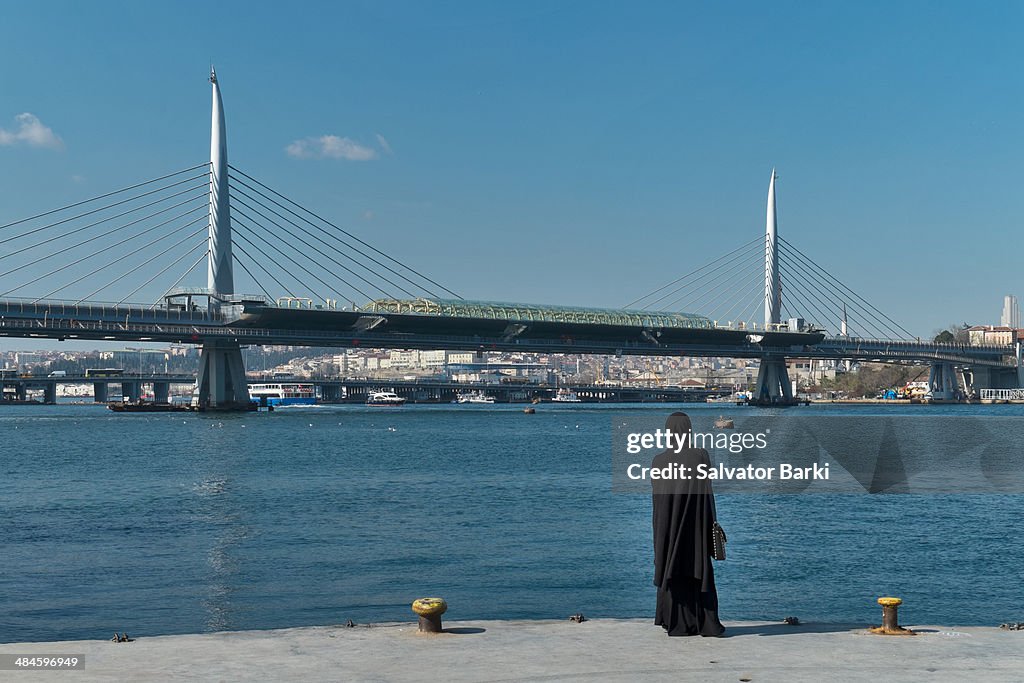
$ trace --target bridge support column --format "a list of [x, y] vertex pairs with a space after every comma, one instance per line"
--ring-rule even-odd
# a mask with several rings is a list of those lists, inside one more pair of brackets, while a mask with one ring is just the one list
[[778, 406], [793, 405], [794, 399], [785, 358], [780, 356], [767, 356], [762, 358], [752, 398], [748, 401], [753, 405], [768, 406]]
[[16, 400], [23, 401], [27, 400], [27, 385], [23, 382], [16, 384]]
[[45, 404], [51, 404], [51, 405], [56, 403], [56, 394], [57, 386], [55, 382], [53, 383], [48, 383], [44, 388], [44, 396], [43, 400]]
[[135, 381], [122, 381], [121, 384], [122, 394], [122, 398], [127, 401], [136, 402], [140, 400], [141, 396], [141, 382]]
[[928, 397], [932, 402], [958, 401], [962, 395], [956, 371], [952, 363], [944, 362], [932, 364], [929, 376], [929, 388]]
[[169, 403], [170, 382], [153, 382], [154, 402], [159, 403]]
[[332, 384], [333, 385], [323, 385], [320, 387], [321, 393], [321, 400], [324, 402], [337, 402], [341, 397], [341, 386]]
[[198, 392], [198, 402], [200, 409], [229, 410], [247, 410], [250, 400], [240, 347], [238, 343], [219, 340], [210, 340], [203, 343], [197, 380]]
[[93, 390], [94, 402], [99, 403], [107, 403], [109, 399], [108, 394], [108, 384], [105, 382], [93, 382]]
[[1016, 387], [1024, 387], [1024, 345], [1018, 340], [1015, 345], [1016, 369]]

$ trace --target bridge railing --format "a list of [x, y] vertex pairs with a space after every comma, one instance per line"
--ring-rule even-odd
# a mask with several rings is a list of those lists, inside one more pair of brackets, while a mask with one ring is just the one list
[[956, 350], [960, 351], [979, 350], [1008, 353], [1014, 353], [1014, 345], [976, 344], [971, 344], [955, 342], [951, 343], [917, 340], [902, 340], [878, 339], [855, 337], [828, 337], [825, 341], [831, 343], [840, 343], [844, 345], [867, 345], [890, 346], [902, 348], [931, 348], [943, 350]]
[[25, 298], [0, 298], [0, 315], [26, 314], [35, 315], [83, 318], [116, 317], [127, 317], [143, 320], [164, 320], [208, 322], [218, 322], [222, 319], [203, 310], [181, 310], [135, 304], [123, 304], [96, 302], [80, 303], [67, 300], [37, 300]]
[[1024, 388], [1011, 388], [1009, 389], [982, 389], [979, 391], [981, 400], [1007, 400], [1024, 401]]

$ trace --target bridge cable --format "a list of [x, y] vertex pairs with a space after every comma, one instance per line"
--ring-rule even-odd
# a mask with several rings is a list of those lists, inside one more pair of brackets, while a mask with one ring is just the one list
[[[842, 321], [842, 302], [833, 299], [828, 292], [823, 291], [821, 287], [815, 286], [813, 282], [820, 281], [814, 274], [806, 271], [800, 261], [795, 258], [786, 259], [784, 265], [787, 271], [794, 275], [796, 280], [804, 282], [796, 277], [794, 268], [799, 269], [803, 275], [809, 278], [807, 282], [812, 289], [823, 297], [834, 310], [834, 314], [827, 316], [831, 320], [834, 315], [836, 320]], [[862, 330], [878, 338], [892, 338], [888, 335], [894, 331], [879, 328], [870, 321], [872, 316], [868, 315], [861, 321], [865, 326]], [[850, 305], [855, 313], [860, 313], [860, 308], [855, 303]], [[847, 314], [847, 333], [849, 334], [850, 327], [849, 318]], [[790, 252], [786, 249], [785, 254], [791, 256]], [[856, 335], [860, 337], [860, 332]]]
[[[716, 288], [717, 283], [728, 282], [735, 272], [747, 272], [751, 269], [755, 268], [760, 257], [758, 252], [756, 251], [746, 256], [746, 261], [737, 263], [735, 259], [722, 265], [721, 267], [730, 266], [732, 267], [715, 275], [714, 271], [710, 271], [688, 285], [687, 290], [666, 304], [662, 304], [660, 307], [667, 310], [677, 310], [685, 300], [685, 307], [696, 311], [699, 303], [704, 298], [708, 291]], [[716, 271], [721, 269], [716, 267]]]
[[[785, 254], [789, 257], [786, 261], [787, 267], [794, 267], [799, 269], [803, 275], [807, 277], [810, 284], [819, 283], [815, 290], [821, 292], [823, 297], [830, 300], [835, 308], [837, 319], [842, 320], [842, 303], [848, 303], [848, 314], [850, 309], [857, 315], [863, 312], [865, 315], [862, 321], [866, 326], [864, 331], [879, 338], [891, 338], [892, 333], [898, 335], [894, 330], [869, 312], [865, 310], [855, 301], [849, 301], [849, 297], [845, 296], [827, 281], [820, 277], [816, 272], [808, 270], [803, 262], [793, 253], [789, 247], [784, 246]], [[842, 298], [838, 301], [834, 300], [831, 293], [824, 291], [820, 284], [824, 284], [834, 291], [839, 293]], [[882, 327], [876, 326], [871, 320], [882, 325]], [[849, 319], [847, 325], [849, 329]]]
[[[749, 248], [758, 241], [763, 241], [763, 237], [754, 239], [700, 267], [642, 296], [627, 304], [624, 308], [629, 309], [646, 299], [695, 275], [722, 260], [736, 253]], [[645, 305], [644, 308], [648, 307], [668, 297], [663, 297]]]
[[734, 276], [736, 272], [747, 273], [754, 269], [754, 276], [759, 275], [753, 267], [747, 266], [740, 270], [724, 273], [712, 283], [708, 283], [705, 289], [695, 294], [695, 298], [688, 302], [688, 306], [695, 311], [707, 311], [711, 313], [717, 312], [721, 305], [714, 302], [718, 301], [732, 301], [734, 296], [739, 296], [738, 289], [746, 288], [747, 284], [750, 280], [749, 276], [738, 284]]
[[[409, 271], [418, 277], [459, 299], [463, 299], [459, 295], [400, 261], [379, 250], [355, 235], [334, 224], [278, 192], [267, 186], [251, 176], [233, 166], [229, 165], [229, 169], [234, 171], [278, 197], [345, 235], [379, 255]], [[272, 199], [250, 187], [254, 191], [289, 213], [326, 233], [326, 231], [310, 221]], [[400, 273], [381, 263], [357, 249], [355, 250], [362, 255], [367, 257], [396, 275], [417, 286], [429, 292], [429, 289], [416, 284]]]
[[67, 205], [48, 211], [2, 225], [0, 225], [0, 230], [16, 225], [27, 222], [86, 204], [154, 183], [163, 180], [210, 165], [210, 162], [206, 162], [182, 170], [129, 186], [84, 200]]
[[[804, 283], [795, 277], [790, 278], [785, 279], [790, 285], [787, 292], [795, 298], [800, 306], [804, 308], [805, 315], [810, 321], [819, 324], [826, 332], [832, 324], [832, 315], [828, 312], [829, 305], [833, 302], [823, 303], [814, 290], [804, 289]], [[784, 275], [792, 274], [787, 265], [782, 265], [780, 261], [781, 270]], [[814, 320], [811, 315], [817, 316], [820, 320]], [[825, 307], [824, 312], [817, 304]], [[818, 302], [813, 304], [812, 300]]]
[[793, 251], [810, 265], [828, 277], [830, 282], [834, 282], [843, 288], [851, 295], [855, 297], [885, 319], [903, 333], [907, 335], [907, 339], [917, 339], [914, 335], [904, 328], [897, 322], [885, 314], [842, 282], [830, 274], [796, 247], [787, 241], [779, 238], [785, 246]]
[[[360, 275], [321, 250], [294, 233], [286, 227], [267, 217], [257, 209], [255, 209], [246, 202], [239, 198], [238, 203], [247, 208], [252, 210], [271, 223], [329, 260], [338, 266], [370, 286], [380, 291], [388, 298], [396, 298], [394, 295], [381, 288], [380, 286]], [[334, 275], [347, 286], [358, 291], [356, 287], [340, 276]], [[398, 287], [404, 293], [416, 299], [416, 295], [393, 283], [389, 283]], [[241, 213], [251, 220], [255, 220], [250, 217], [239, 209]], [[317, 263], [316, 266], [329, 270], [321, 264]]]
[[[323, 270], [328, 276], [332, 276], [349, 288], [358, 292], [363, 296], [367, 296], [357, 287], [340, 276], [332, 273], [329, 269], [318, 263], [310, 261], [311, 264]], [[276, 236], [274, 232], [268, 229], [259, 222], [236, 206], [236, 214], [250, 221], [272, 236]], [[347, 293], [343, 293], [326, 283], [313, 273], [307, 269], [303, 267], [304, 270], [325, 285], [332, 292], [338, 295], [338, 297], [345, 299], [350, 299]], [[300, 252], [286, 242], [284, 243], [301, 256]], [[288, 256], [283, 250], [277, 249], [278, 254]], [[302, 243], [315, 249], [315, 247], [298, 238]], [[368, 295], [367, 300], [372, 300], [374, 297]], [[289, 257], [290, 260], [298, 265], [298, 263]], [[384, 292], [385, 296], [391, 296], [386, 292]], [[371, 281], [370, 285], [375, 286]]]
[[[162, 192], [182, 184], [194, 181], [209, 174], [201, 174], [130, 198], [87, 212], [58, 221], [47, 225], [32, 229], [11, 237], [0, 240], [0, 244], [2, 244], [28, 236], [72, 221], [90, 215], [137, 200], [143, 197]], [[135, 211], [166, 201], [167, 197], [142, 206], [132, 208], [122, 213], [101, 220], [87, 227], [95, 225], [127, 215]], [[178, 193], [183, 194], [197, 189], [202, 186], [197, 186]]]
[[[195, 246], [187, 250], [176, 259], [152, 276], [147, 280], [126, 295], [120, 300], [114, 306], [119, 306], [127, 301], [131, 297], [161, 276], [168, 270], [178, 264], [198, 248], [209, 242], [207, 237]], [[209, 252], [208, 248], [203, 254], [204, 258]]]
[[[371, 269], [361, 262], [335, 247], [331, 241], [324, 242], [321, 238], [315, 236], [306, 229], [283, 216], [242, 190], [234, 187], [230, 187], [239, 194], [251, 200], [262, 208], [292, 225], [313, 239], [320, 239], [321, 243], [380, 279], [397, 288], [402, 292], [413, 298], [421, 296], [410, 292], [400, 285]], [[343, 265], [330, 256], [317, 249], [319, 253], [364, 282], [370, 286], [380, 291], [387, 297], [392, 298], [396, 297], [365, 277]], [[236, 200], [244, 206], [253, 210], [274, 225], [285, 231], [289, 231], [283, 226], [256, 209], [240, 198]], [[427, 290], [423, 290], [433, 297], [438, 298], [436, 294]], [[413, 283], [418, 289], [424, 289], [419, 285]]]
[[[261, 247], [245, 236], [247, 235], [268, 245], [272, 250], [276, 251], [276, 249], [264, 239], [247, 228], [244, 223], [238, 222], [238, 227], [242, 228], [245, 233], [238, 233], [241, 238], [245, 240], [247, 244], [280, 269], [280, 271], [289, 275], [301, 288], [307, 292], [315, 294], [312, 288], [300, 280], [292, 273], [275, 259], [265, 252]], [[289, 287], [284, 290], [293, 298], [300, 298]]]
[[[112, 229], [56, 251], [50, 252], [34, 261], [22, 265], [1, 273], [0, 278], [72, 250], [138, 224], [186, 204], [196, 201], [201, 196], [196, 196], [184, 201]], [[57, 240], [64, 240], [69, 235], [80, 231], [80, 229], [67, 233], [61, 234], [49, 239], [4, 255], [0, 255], [0, 260], [21, 253]], [[202, 208], [206, 208], [205, 205], [199, 205], [166, 220], [154, 227], [160, 227], [192, 213]]]
[[196, 260], [193, 265], [180, 276], [179, 277], [157, 300], [154, 304], [150, 306], [150, 310], [154, 309], [159, 303], [160, 299], [164, 298], [186, 277], [205, 259], [207, 259], [210, 254], [210, 250], [208, 248], [207, 251]]
[[261, 281], [256, 278], [245, 264], [233, 249], [232, 254], [234, 259], [243, 270], [263, 292], [266, 296], [269, 303], [275, 301], [274, 297], [266, 290]]
[[[344, 298], [343, 294], [309, 270], [283, 250], [277, 249], [277, 253], [286, 258], [316, 280], [326, 287], [329, 292], [333, 292], [339, 298]], [[258, 238], [270, 247], [274, 248], [273, 244], [261, 236], [254, 232], [252, 226], [242, 222], [238, 221], [241, 226], [249, 232], [250, 236], [254, 236]], [[310, 292], [315, 295], [326, 304], [329, 298], [317, 293], [313, 288], [300, 281], [299, 284], [301, 284]], [[273, 237], [275, 236], [273, 232], [258, 224], [254, 223], [259, 228]]]
[[[204, 219], [206, 217], [200, 217], [196, 219], [176, 230], [161, 236], [121, 256], [114, 260], [104, 264], [70, 282], [35, 299], [32, 303], [36, 303], [41, 300], [49, 298], [56, 293], [80, 282], [150, 247]], [[201, 228], [196, 231], [182, 240], [200, 234], [205, 228]], [[84, 301], [86, 297], [82, 297], [77, 303]]]
[[[672, 311], [681, 301], [687, 300], [690, 306], [695, 306], [697, 302], [704, 298], [713, 283], [728, 279], [737, 268], [721, 272], [705, 282], [701, 283], [715, 273], [729, 266], [736, 266], [737, 261], [743, 259], [740, 270], [744, 271], [748, 268], [753, 268], [762, 257], [763, 252], [756, 248], [752, 251], [748, 250], [742, 255], [737, 255], [683, 287], [648, 304], [648, 306], [656, 304], [668, 296], [676, 293], [681, 289], [688, 290], [700, 284], [704, 289], [697, 291], [689, 291], [677, 297], [663, 307]], [[687, 297], [697, 297], [692, 299]]]
[[[870, 311], [862, 307], [858, 301], [850, 299], [848, 295], [835, 287], [831, 282], [823, 278], [814, 271], [808, 272], [804, 263], [792, 252], [790, 247], [786, 246], [786, 253], [797, 267], [814, 282], [820, 283], [819, 288], [823, 285], [842, 297], [839, 303], [847, 303], [848, 309], [852, 309], [856, 316], [863, 314], [862, 322], [867, 326], [866, 331], [880, 339], [897, 339], [901, 336], [895, 329]], [[836, 309], [841, 320], [841, 304], [835, 303]], [[830, 294], [823, 294], [827, 299]]]
[[[176, 248], [189, 239], [201, 233], [205, 228], [200, 229], [185, 237], [143, 262], [137, 265], [131, 270], [127, 271], [108, 283], [97, 289], [91, 292], [75, 302], [75, 306], [113, 285], [132, 274], [134, 270], [138, 270], [148, 265], [155, 260], [165, 255], [170, 251]], [[189, 253], [198, 247], [194, 247], [185, 253]]]
[[[282, 208], [326, 235], [328, 239], [319, 238], [322, 243], [340, 255], [358, 265], [371, 274], [386, 281], [414, 298], [422, 297], [407, 291], [400, 285], [393, 282], [333, 245], [333, 241], [338, 241], [386, 269], [412, 285], [414, 287], [425, 292], [431, 297], [438, 298], [437, 294], [375, 259], [347, 242], [328, 232], [321, 227], [296, 214], [285, 207]], [[266, 203], [259, 200], [245, 192], [242, 187], [249, 189], [263, 198], [267, 201], [279, 206], [281, 205], [243, 181], [235, 179], [230, 187], [237, 193], [248, 198], [265, 210], [273, 214], [316, 239], [307, 229], [298, 224], [279, 213]], [[387, 297], [396, 298], [376, 284], [339, 263], [337, 264], [375, 289], [382, 291]], [[264, 216], [274, 224], [283, 229], [285, 228], [269, 218]], [[250, 206], [239, 198], [239, 203]]]
[[764, 303], [766, 300], [766, 295], [763, 285], [758, 288], [761, 294], [760, 298], [755, 296], [751, 305], [750, 308], [744, 310], [742, 317], [755, 323], [758, 322], [752, 319], [756, 314], [758, 308], [763, 308]]
[[[640, 301], [679, 283], [683, 283], [674, 289], [651, 301], [641, 306], [641, 310], [646, 310], [681, 292], [692, 288], [707, 277], [740, 259], [747, 258], [753, 253], [757, 253], [757, 242], [763, 242], [763, 238], [757, 238], [742, 246], [698, 268], [668, 284], [628, 304], [625, 308], [630, 308], [637, 305]], [[686, 295], [676, 298], [677, 302]], [[671, 305], [661, 307], [671, 309]], [[714, 269], [708, 269], [718, 264]]]
[[[0, 296], [4, 296], [35, 283], [43, 279], [79, 264], [101, 254], [106, 254], [112, 249], [123, 245], [161, 227], [161, 223], [121, 240], [115, 244], [103, 247], [85, 256], [50, 271], [18, 286], [1, 293]], [[173, 234], [183, 228], [178, 228], [143, 246], [149, 246]], [[206, 218], [204, 214], [186, 225], [186, 227]], [[32, 265], [42, 261], [47, 257], [43, 257], [28, 265]], [[67, 284], [55, 291], [66, 288]], [[39, 299], [49, 297], [47, 295]], [[115, 261], [107, 264], [112, 265]]]
[[[239, 243], [235, 243], [232, 247], [237, 247], [254, 265], [258, 267], [271, 279], [276, 283], [281, 290], [288, 294], [291, 298], [296, 298], [295, 294], [269, 271], [259, 260], [252, 258], [244, 248]], [[257, 279], [256, 284], [262, 287]], [[245, 240], [251, 247], [251, 243]], [[273, 302], [274, 298], [270, 297]], [[269, 293], [265, 292], [269, 297]]]
[[727, 320], [736, 308], [744, 302], [748, 302], [752, 299], [757, 299], [757, 293], [761, 292], [763, 296], [764, 285], [763, 284], [763, 274], [760, 272], [755, 272], [753, 278], [749, 278], [745, 284], [744, 296], [736, 298], [735, 302], [724, 314], [722, 318]]
[[[798, 276], [797, 271], [799, 264], [795, 265], [788, 259], [779, 258], [780, 272], [784, 273], [785, 281], [792, 286], [794, 292], [802, 286], [807, 288], [799, 290], [808, 298], [800, 305], [807, 306], [805, 312], [808, 318], [812, 315], [820, 316], [821, 320], [814, 320], [827, 329], [837, 320], [841, 320], [841, 309], [836, 302], [814, 285], [813, 280], [803, 280]], [[809, 303], [812, 299], [822, 307]], [[780, 249], [780, 256], [784, 253]], [[833, 306], [835, 313], [832, 312]]]

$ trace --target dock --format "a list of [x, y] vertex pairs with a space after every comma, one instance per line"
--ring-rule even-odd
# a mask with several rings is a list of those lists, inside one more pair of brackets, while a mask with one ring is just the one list
[[122, 643], [100, 640], [0, 645], [0, 654], [85, 654], [84, 671], [5, 673], [5, 680], [46, 681], [190, 681], [194, 680], [413, 681], [498, 681], [581, 680], [610, 681], [661, 680], [816, 682], [826, 680], [859, 681], [1020, 681], [1024, 666], [1024, 632], [985, 627], [917, 626], [915, 637], [869, 635], [864, 624], [806, 624], [794, 626], [761, 622], [727, 622], [726, 638], [669, 638], [648, 619], [594, 619], [575, 624], [567, 619], [526, 621], [445, 621], [443, 634], [417, 634], [416, 622], [344, 625], [273, 630], [145, 637], [131, 632], [134, 642]]

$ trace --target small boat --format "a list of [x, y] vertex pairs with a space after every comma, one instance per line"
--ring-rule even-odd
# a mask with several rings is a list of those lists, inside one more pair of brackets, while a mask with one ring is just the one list
[[457, 394], [456, 402], [460, 404], [466, 403], [473, 404], [491, 404], [495, 403], [495, 398], [487, 395], [481, 391]]
[[580, 403], [581, 401], [575, 392], [563, 387], [558, 390], [552, 400], [553, 402], [574, 403]]
[[404, 405], [407, 399], [399, 396], [395, 392], [381, 391], [376, 392], [371, 392], [366, 401], [366, 405], [378, 407], [396, 407]]
[[125, 401], [123, 402], [112, 402], [108, 403], [107, 408], [115, 412], [179, 412], [190, 411], [190, 406], [183, 404], [161, 403], [146, 401], [141, 401], [131, 402]]
[[715, 420], [714, 425], [715, 429], [732, 429], [735, 427], [733, 418], [727, 418], [720, 415], [718, 419]]

